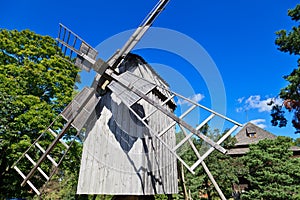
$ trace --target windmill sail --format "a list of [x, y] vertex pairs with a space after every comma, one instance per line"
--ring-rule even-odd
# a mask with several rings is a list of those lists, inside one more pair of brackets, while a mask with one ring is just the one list
[[107, 62], [109, 66], [110, 66], [114, 69], [118, 67], [124, 60], [127, 55], [135, 46], [140, 40], [146, 32], [151, 26], [160, 13], [162, 12], [169, 2], [169, 0], [159, 0], [159, 1], [146, 17], [141, 24], [136, 30], [130, 37], [129, 39], [120, 50], [115, 53]]
[[[156, 110], [161, 112], [166, 115], [174, 121], [170, 125], [160, 132], [150, 131], [156, 137], [161, 137], [167, 131], [176, 126], [176, 124], [180, 127], [182, 131], [186, 132], [187, 131], [189, 132], [183, 140], [177, 145], [173, 148], [169, 147], [169, 150], [184, 164], [190, 172], [194, 173], [194, 169], [215, 149], [216, 149], [223, 153], [226, 153], [226, 150], [220, 145], [232, 132], [242, 125], [222, 115], [186, 98], [181, 95], [171, 91], [167, 88], [162, 87], [135, 75], [128, 71], [118, 76], [112, 75], [115, 80], [107, 87], [115, 93], [120, 95], [117, 96], [129, 107], [132, 107], [133, 104], [138, 102], [139, 99], [143, 99], [153, 106]], [[185, 101], [189, 101], [191, 105], [183, 115], [179, 117], [167, 110], [161, 105], [157, 103], [152, 100], [147, 95], [150, 91], [144, 89], [144, 85], [147, 85], [148, 88], [152, 88], [152, 90], [157, 87], [165, 91], [175, 97], [184, 99]], [[176, 154], [176, 150], [180, 148], [183, 144], [189, 140], [192, 136], [196, 136], [203, 140], [207, 143], [211, 145], [211, 147], [204, 155], [200, 157], [198, 161], [191, 166], [189, 166]], [[228, 131], [226, 135], [217, 142], [213, 141], [199, 131], [202, 127], [216, 116], [220, 117], [232, 123], [233, 123], [233, 127]], [[195, 128], [188, 124], [182, 119], [188, 115], [193, 110], [198, 107], [204, 109], [211, 113], [210, 116], [203, 120], [203, 122]], [[136, 101], [132, 102], [131, 99], [132, 96], [135, 96]], [[143, 124], [147, 127], [147, 123], [143, 119]], [[135, 111], [135, 115], [138, 116], [138, 115]], [[145, 119], [149, 118], [146, 115]], [[142, 92], [147, 91], [149, 92]]]
[[65, 56], [69, 56], [71, 60], [75, 58], [75, 65], [81, 69], [85, 70], [89, 72], [94, 64], [95, 64], [98, 53], [97, 51], [82, 39], [76, 34], [62, 24], [59, 24], [59, 29], [58, 36], [56, 39], [58, 42], [59, 47], [61, 48], [63, 53]]
[[95, 93], [94, 89], [86, 87], [81, 90], [81, 91], [62, 112], [61, 115], [64, 119], [68, 121], [72, 121], [71, 125], [78, 131], [80, 131], [86, 123], [87, 121], [91, 116], [96, 106], [100, 100], [100, 98]]
[[[80, 131], [89, 117], [91, 116], [94, 111], [95, 107], [99, 102], [100, 98], [96, 96], [93, 88], [88, 88], [86, 87], [78, 94], [75, 97], [57, 118], [35, 141], [25, 152], [13, 166], [13, 167], [22, 177], [24, 179], [21, 185], [24, 186], [27, 182], [37, 194], [40, 195], [40, 192], [29, 179], [33, 176], [36, 171], [40, 172], [40, 173], [48, 182], [56, 171], [59, 165], [62, 161], [64, 157], [69, 150], [71, 146], [66, 144], [62, 139], [65, 134], [70, 128], [70, 127], [74, 127], [77, 131], [76, 137], [78, 136]], [[59, 142], [63, 144], [66, 148], [61, 158], [54, 159], [49, 155], [52, 151]], [[25, 175], [16, 165], [24, 159], [29, 161], [33, 164], [33, 168]], [[45, 134], [54, 136], [54, 139], [50, 145], [45, 149], [39, 143], [43, 138]], [[45, 159], [48, 159], [54, 167], [47, 175], [40, 167], [40, 166]], [[66, 122], [61, 129], [55, 131], [51, 129], [55, 122], [60, 117], [65, 118]], [[29, 156], [28, 151], [35, 155], [37, 151], [43, 152], [36, 162]]]

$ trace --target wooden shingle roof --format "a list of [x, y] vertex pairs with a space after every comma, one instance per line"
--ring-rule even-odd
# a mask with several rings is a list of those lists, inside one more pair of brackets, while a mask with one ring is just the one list
[[275, 135], [255, 125], [250, 122], [248, 122], [236, 135], [235, 137], [237, 141], [238, 142], [234, 145], [237, 146], [243, 146], [255, 143], [257, 143], [261, 140], [266, 139], [275, 139], [276, 137]]
[[[276, 137], [275, 135], [265, 130], [250, 122], [248, 122], [235, 136], [235, 137], [237, 141], [234, 147], [228, 150], [227, 154], [233, 156], [241, 156], [247, 153], [250, 150], [248, 145], [257, 143], [261, 140], [266, 139], [275, 139]], [[292, 153], [296, 156], [300, 154], [300, 147], [296, 146], [293, 146], [289, 149], [294, 152]]]

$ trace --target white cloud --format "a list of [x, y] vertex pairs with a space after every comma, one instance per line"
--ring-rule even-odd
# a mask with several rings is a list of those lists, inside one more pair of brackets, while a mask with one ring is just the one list
[[277, 98], [267, 98], [263, 99], [260, 95], [252, 95], [245, 100], [244, 100], [245, 98], [243, 97], [238, 99], [238, 102], [241, 103], [245, 102], [244, 103], [243, 107], [240, 107], [236, 109], [237, 112], [241, 112], [244, 110], [257, 109], [259, 113], [260, 112], [270, 112], [272, 108], [273, 107], [267, 104], [271, 102], [271, 101], [275, 101], [275, 104], [282, 104], [282, 100]]
[[238, 98], [237, 101], [240, 103], [242, 103], [245, 98], [246, 97], [240, 97], [242, 98]]
[[254, 124], [263, 129], [265, 129], [267, 127], [265, 123], [266, 123], [266, 120], [264, 119], [257, 119], [249, 121]]
[[260, 95], [256, 95], [254, 96], [250, 96], [245, 102], [245, 103], [249, 109], [258, 109], [259, 112], [263, 112], [267, 111], [268, 112], [270, 111], [272, 107], [266, 104], [269, 103], [271, 100], [271, 98], [263, 100], [262, 101]]
[[199, 93], [200, 94], [195, 94], [191, 99], [196, 102], [197, 102], [201, 101], [204, 97], [204, 95]]
[[[194, 96], [188, 97], [188, 98], [193, 101], [198, 103], [199, 102], [205, 97], [203, 94], [197, 93], [199, 94], [192, 95]], [[177, 102], [178, 105], [190, 104], [188, 101], [181, 99], [180, 98]]]

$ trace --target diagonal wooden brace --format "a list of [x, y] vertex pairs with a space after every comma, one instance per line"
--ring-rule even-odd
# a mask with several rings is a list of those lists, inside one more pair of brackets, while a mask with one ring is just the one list
[[125, 83], [121, 80], [123, 79], [118, 80], [118, 76], [113, 74], [112, 73], [112, 77], [118, 82], [129, 90], [133, 92], [155, 107], [161, 111], [163, 113], [187, 129], [191, 132], [199, 137], [212, 146], [212, 147], [225, 154], [226, 153], [226, 149], [223, 148], [223, 147], [216, 143], [206, 136], [198, 131], [182, 119], [181, 119], [174, 114], [170, 112], [158, 103], [153, 100], [146, 95], [145, 95], [140, 91], [134, 87], [129, 88], [129, 86]]
[[[214, 151], [214, 148], [212, 147], [206, 151], [207, 152], [203, 154], [201, 158], [192, 165], [191, 169], [193, 170], [208, 156]], [[224, 136], [219, 139], [220, 140], [216, 142], [219, 144], [220, 144], [228, 137], [232, 134], [232, 132], [236, 130], [239, 126], [240, 125], [234, 125]]]

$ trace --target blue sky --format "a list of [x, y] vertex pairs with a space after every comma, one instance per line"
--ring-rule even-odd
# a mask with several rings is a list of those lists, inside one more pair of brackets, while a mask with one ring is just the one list
[[[224, 1], [218, 0], [206, 1], [192, 0], [188, 1], [180, 0], [171, 0], [164, 12], [155, 21], [153, 27], [165, 28], [186, 35], [203, 47], [218, 69], [224, 85], [226, 96], [226, 115], [241, 123], [253, 120], [267, 130], [278, 135], [296, 136], [292, 127], [278, 128], [271, 126], [269, 108], [265, 105], [269, 98], [276, 97], [280, 89], [287, 84], [281, 76], [289, 74], [296, 65], [296, 57], [279, 52], [274, 44], [276, 30], [289, 29], [294, 25], [287, 15], [287, 10], [294, 7], [299, 2], [295, 0], [284, 1], [280, 0], [238, 0]], [[97, 45], [115, 35], [124, 31], [136, 28], [158, 0], [98, 1], [93, 0], [87, 1], [43, 1], [30, 0], [26, 1], [1, 1], [0, 28], [23, 30], [28, 29], [40, 34], [56, 37], [58, 29], [58, 23], [62, 23], [70, 28], [93, 46]], [[170, 84], [173, 89], [188, 96], [198, 95], [201, 103], [211, 108], [212, 103], [210, 97], [220, 88], [215, 87], [211, 91], [203, 75], [194, 69], [210, 66], [193, 66], [186, 58], [158, 49], [144, 49], [134, 51], [142, 56], [150, 63], [155, 63], [156, 69]], [[192, 89], [188, 93], [186, 90], [187, 85]], [[211, 74], [209, 78], [214, 80], [215, 74]], [[100, 51], [100, 55], [106, 53]], [[120, 43], [119, 48], [124, 44]], [[188, 49], [192, 53], [193, 49]], [[159, 43], [164, 41], [155, 41]]]

